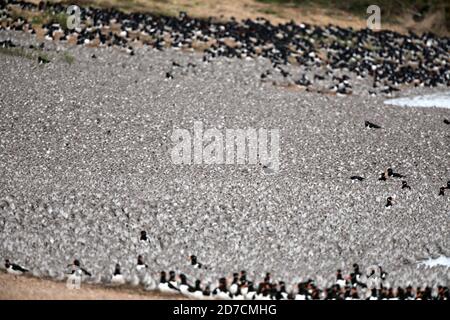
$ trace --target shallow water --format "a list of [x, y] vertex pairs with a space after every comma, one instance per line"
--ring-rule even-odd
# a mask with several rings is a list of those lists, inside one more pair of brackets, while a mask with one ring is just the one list
[[435, 259], [429, 259], [421, 262], [418, 264], [428, 267], [443, 266], [450, 267], [450, 257], [441, 256]]
[[433, 107], [446, 108], [450, 108], [450, 91], [444, 92], [433, 94], [417, 96], [391, 99], [384, 101], [385, 104], [400, 106], [409, 107]]

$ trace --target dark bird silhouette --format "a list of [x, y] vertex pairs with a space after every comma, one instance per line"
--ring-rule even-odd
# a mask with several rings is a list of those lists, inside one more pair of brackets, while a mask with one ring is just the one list
[[395, 173], [392, 168], [388, 168], [387, 171], [388, 176], [391, 177], [400, 178], [404, 178], [405, 176], [398, 173]]
[[384, 280], [387, 278], [388, 273], [383, 270], [382, 267], [383, 266], [379, 266], [379, 270], [381, 279]]
[[441, 187], [439, 192], [439, 196], [444, 196], [445, 195], [445, 191], [446, 187]]
[[369, 278], [375, 275], [375, 271], [373, 268], [370, 273], [371, 274], [367, 274], [366, 277]]
[[149, 241], [146, 231], [141, 231], [140, 236], [140, 241], [148, 242]]
[[280, 68], [280, 72], [282, 75], [282, 76], [286, 78], [286, 77], [290, 76], [290, 73], [289, 72], [284, 70]]
[[72, 264], [69, 264], [68, 267], [72, 267], [71, 275], [72, 274], [74, 274], [77, 270], [81, 270], [84, 274], [88, 276], [92, 276], [92, 274], [82, 267], [79, 260], [75, 259]]
[[29, 271], [30, 270], [26, 269], [19, 265], [12, 263], [7, 259], [5, 261], [5, 267], [8, 273], [15, 275], [15, 276], [20, 275]]
[[392, 197], [388, 197], [387, 200], [385, 207], [391, 207], [393, 204], [393, 199]]
[[148, 267], [147, 263], [146, 265], [145, 263], [142, 255], [138, 255], [136, 268], [139, 272], [140, 271], [144, 269], [147, 269]]
[[443, 122], [448, 125], [450, 125], [450, 121], [446, 119], [445, 118]]
[[387, 173], [383, 172], [378, 180], [381, 181], [386, 181], [386, 174]]
[[169, 72], [166, 72], [166, 78], [171, 79], [173, 79], [173, 75]]
[[195, 255], [191, 255], [189, 258], [191, 265], [192, 266], [195, 268], [203, 269], [207, 269], [208, 268], [204, 265], [198, 262], [197, 257]]
[[366, 178], [360, 176], [354, 175], [355, 176], [351, 176], [350, 179], [353, 180], [362, 181]]
[[382, 127], [378, 125], [368, 121], [365, 121], [365, 127], [376, 129], [380, 129]]
[[47, 64], [51, 61], [45, 57], [41, 56], [38, 56], [38, 60], [39, 64]]
[[118, 262], [115, 266], [115, 268], [111, 279], [111, 283], [116, 284], [125, 284], [126, 281], [125, 280], [124, 276], [123, 276], [121, 271], [121, 267], [119, 263]]
[[406, 181], [402, 181], [402, 189], [406, 189], [411, 190], [411, 188]]

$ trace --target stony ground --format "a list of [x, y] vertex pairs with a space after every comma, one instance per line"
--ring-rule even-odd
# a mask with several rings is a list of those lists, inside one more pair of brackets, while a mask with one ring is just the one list
[[[417, 268], [417, 262], [430, 257], [450, 256], [450, 192], [439, 198], [438, 191], [450, 178], [450, 127], [442, 122], [450, 117], [450, 109], [403, 108], [383, 105], [384, 97], [371, 97], [356, 84], [354, 94], [346, 97], [305, 92], [292, 86], [284, 87], [261, 81], [259, 75], [271, 66], [265, 59], [247, 60], [220, 58], [204, 64], [198, 54], [172, 50], [158, 51], [142, 47], [132, 57], [114, 49], [49, 47], [45, 51], [52, 62], [39, 66], [35, 60], [6, 54], [0, 54], [0, 198], [0, 257], [25, 265], [37, 276], [64, 277], [65, 267], [75, 256], [95, 275], [91, 282], [106, 282], [116, 262], [120, 262], [124, 271], [133, 270], [137, 254], [143, 254], [155, 278], [160, 270], [173, 269], [208, 281], [245, 268], [253, 279], [270, 270], [276, 279], [292, 282], [311, 277], [322, 286], [332, 282], [337, 267], [349, 273], [352, 263], [357, 262], [364, 268], [374, 264], [384, 265], [392, 285], [449, 284], [449, 268]], [[205, 128], [279, 128], [281, 135], [280, 172], [267, 176], [259, 165], [174, 165], [170, 158], [172, 128], [192, 129], [196, 120], [203, 122]], [[401, 180], [378, 181], [379, 174], [390, 166], [406, 176], [412, 191], [401, 190]], [[207, 271], [192, 271], [187, 264], [188, 254], [194, 254], [209, 267]], [[34, 39], [2, 31], [0, 40], [10, 38], [26, 47]], [[149, 231], [153, 242], [146, 246], [138, 242], [140, 230]], [[363, 127], [365, 119], [381, 125], [382, 129], [374, 130]], [[430, 89], [405, 89], [402, 94], [426, 93]], [[386, 209], [385, 205], [387, 196], [395, 197], [394, 207]], [[361, 182], [353, 182], [348, 178], [359, 174], [367, 179]], [[166, 72], [173, 74], [173, 79], [166, 79]], [[67, 59], [66, 49], [75, 60]]]

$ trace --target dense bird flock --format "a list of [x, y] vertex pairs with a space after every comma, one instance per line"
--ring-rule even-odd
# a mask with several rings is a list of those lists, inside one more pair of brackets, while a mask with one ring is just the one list
[[[161, 50], [167, 47], [186, 49], [198, 49], [203, 51], [205, 61], [221, 56], [243, 58], [260, 56], [269, 59], [284, 78], [291, 78], [290, 73], [282, 67], [288, 64], [297, 64], [303, 66], [308, 70], [322, 70], [308, 77], [306, 73], [291, 80], [296, 84], [313, 91], [314, 84], [326, 78], [332, 80], [326, 91], [331, 93], [346, 94], [352, 93], [352, 86], [349, 76], [335, 74], [335, 70], [343, 70], [360, 78], [372, 77], [373, 82], [370, 94], [384, 93], [389, 94], [400, 89], [402, 85], [408, 84], [431, 87], [450, 84], [450, 38], [438, 38], [429, 32], [420, 36], [412, 33], [404, 35], [390, 31], [373, 32], [369, 29], [356, 30], [334, 26], [321, 27], [304, 24], [289, 23], [274, 25], [263, 19], [220, 22], [213, 19], [194, 19], [181, 12], [179, 17], [164, 16], [147, 13], [125, 13], [112, 9], [101, 9], [86, 7], [81, 9], [81, 25], [74, 30], [70, 30], [60, 22], [51, 21], [42, 25], [43, 36], [48, 40], [71, 41], [80, 45], [113, 46], [122, 48], [131, 55], [135, 54], [135, 46], [148, 45]], [[67, 7], [61, 4], [49, 4], [42, 2], [37, 5], [20, 1], [0, 1], [0, 16], [1, 28], [35, 33], [35, 25], [20, 16], [12, 15], [8, 8], [14, 7], [26, 10], [55, 16], [66, 12]], [[267, 78], [271, 70], [261, 73], [261, 79]]]
[[[338, 146], [339, 159], [326, 152], [318, 153], [323, 172], [314, 171], [314, 162], [300, 174], [306, 181], [288, 179], [272, 188], [261, 181], [262, 191], [252, 192], [244, 182], [241, 190], [229, 181], [253, 180], [244, 175], [249, 169], [230, 173], [223, 192], [228, 197], [225, 202], [192, 176], [192, 186], [167, 179], [171, 183], [157, 200], [142, 201], [130, 196], [121, 197], [103, 190], [93, 190], [48, 194], [47, 199], [27, 200], [27, 196], [12, 192], [0, 200], [0, 220], [2, 251], [12, 261], [14, 253], [20, 253], [27, 269], [6, 259], [5, 267], [8, 272], [18, 275], [28, 272], [36, 276], [48, 276], [62, 280], [67, 276], [58, 262], [80, 257], [87, 266], [82, 266], [78, 258], [67, 267], [70, 278], [96, 283], [143, 285], [146, 289], [181, 294], [191, 298], [264, 299], [448, 299], [448, 269], [442, 268], [423, 275], [425, 285], [408, 284], [424, 271], [415, 265], [418, 258], [448, 254], [445, 236], [449, 219], [442, 208], [447, 205], [450, 181], [444, 186], [442, 176], [423, 178], [432, 164], [399, 173], [390, 168], [382, 172], [369, 172], [369, 168], [380, 165], [376, 161], [345, 177], [351, 185], [332, 180], [332, 166], [343, 168], [347, 152], [364, 151], [386, 163], [390, 148], [403, 133], [393, 129], [392, 119], [362, 120], [357, 126], [367, 130], [362, 137], [373, 137], [380, 149], [372, 148], [371, 140], [354, 140], [354, 120], [336, 113], [324, 124], [315, 106], [304, 108], [303, 118], [314, 119], [313, 125], [306, 123], [307, 131], [293, 132], [293, 141], [302, 142], [304, 137], [320, 137], [316, 144]], [[326, 92], [347, 95], [353, 93], [352, 78], [367, 78], [370, 82], [369, 94], [389, 94], [409, 84], [416, 86], [448, 86], [450, 82], [450, 39], [431, 35], [403, 35], [389, 31], [353, 30], [334, 26], [322, 27], [291, 23], [275, 26], [263, 19], [221, 22], [210, 19], [194, 19], [182, 13], [178, 18], [139, 13], [126, 14], [112, 9], [82, 8], [80, 28], [72, 30], [54, 21], [40, 25], [12, 13], [12, 8], [50, 15], [65, 13], [64, 5], [0, 0], [0, 30], [39, 33], [47, 40], [39, 45], [42, 50], [48, 41], [81, 45], [117, 48], [132, 56], [141, 45], [163, 50], [168, 47], [202, 52], [204, 65], [219, 57], [251, 58], [265, 57], [273, 67], [259, 73], [261, 82], [270, 79], [274, 72], [298, 85], [312, 91], [316, 84], [327, 79], [332, 81]], [[348, 277], [340, 270], [334, 279], [312, 279], [316, 271], [334, 272], [329, 266], [308, 266], [305, 261], [311, 258], [333, 264], [335, 257], [351, 257], [346, 263], [367, 252], [366, 258], [373, 260], [383, 256], [382, 265], [393, 262], [383, 254], [388, 251], [396, 258], [403, 257], [401, 271], [390, 269], [390, 276], [378, 265], [363, 271], [356, 264]], [[96, 115], [91, 124], [99, 128], [98, 132], [89, 128], [87, 137], [111, 138], [111, 147], [121, 129], [109, 124], [102, 115]], [[76, 139], [64, 142], [63, 148], [68, 153], [88, 148], [101, 149], [94, 139], [87, 141], [79, 123], [75, 124]], [[266, 264], [284, 271], [277, 283], [270, 274], [263, 275], [243, 272], [213, 281], [230, 272], [236, 260], [242, 269], [264, 271]], [[421, 129], [417, 147], [425, 149], [422, 160], [436, 148], [443, 149], [439, 135], [434, 136], [435, 146], [423, 138], [420, 123], [411, 120], [409, 126]], [[133, 164], [132, 142], [124, 139], [124, 152], [115, 156]], [[181, 63], [173, 60], [171, 70], [158, 73], [171, 83]], [[297, 100], [292, 98], [296, 108], [292, 118], [282, 120], [287, 127], [298, 129]], [[17, 117], [6, 115], [3, 127], [13, 131]], [[208, 252], [233, 252], [240, 254], [231, 258], [208, 256]], [[286, 196], [283, 190], [291, 190], [294, 200], [273, 202], [279, 195]], [[300, 75], [290, 74], [289, 64], [311, 71]], [[13, 48], [20, 45], [11, 39], [0, 41], [0, 47]], [[336, 130], [350, 130], [348, 135], [341, 134], [336, 144]], [[385, 144], [376, 139], [379, 132], [389, 138]], [[120, 166], [107, 173], [113, 175], [128, 168]], [[136, 129], [126, 118], [123, 130]], [[291, 275], [304, 272], [307, 279], [295, 279]], [[176, 104], [162, 106], [172, 115]], [[196, 253], [207, 260], [203, 265], [191, 253]], [[39, 149], [28, 148], [27, 152], [39, 157]], [[51, 63], [44, 56], [38, 56], [39, 64]], [[55, 126], [68, 120], [65, 116], [54, 122]], [[182, 64], [193, 70], [196, 65], [186, 61]], [[440, 120], [438, 125], [448, 127], [448, 119]], [[320, 204], [322, 197], [330, 197], [330, 203]], [[153, 274], [157, 270], [178, 270], [167, 273]], [[312, 154], [317, 148], [307, 149], [305, 143], [300, 145]], [[187, 261], [179, 256], [190, 257], [190, 264], [182, 267]], [[301, 268], [286, 260], [304, 263]], [[95, 51], [91, 58], [96, 60], [101, 51]], [[377, 199], [369, 204], [361, 203], [369, 198]], [[171, 126], [161, 120], [157, 127]], [[39, 131], [33, 121], [28, 128]], [[245, 201], [232, 198], [241, 193]], [[418, 154], [411, 151], [401, 159]], [[143, 226], [152, 226], [150, 231], [142, 231]], [[252, 95], [246, 92], [246, 101], [251, 101]], [[85, 114], [90, 115], [92, 109], [90, 104]], [[289, 150], [300, 149], [295, 143]], [[226, 66], [217, 68], [225, 74]], [[154, 175], [164, 171], [159, 166]], [[425, 227], [432, 231], [424, 236]], [[83, 145], [76, 149], [77, 139]], [[152, 140], [159, 142], [157, 134]], [[70, 132], [71, 124], [64, 129]]]
[[[360, 300], [364, 299], [371, 300], [449, 300], [450, 294], [448, 287], [439, 285], [435, 287], [413, 288], [412, 286], [392, 288], [387, 283], [388, 273], [380, 266], [368, 268], [368, 274], [362, 273], [358, 264], [353, 264], [353, 272], [345, 276], [340, 269], [337, 270], [334, 284], [327, 288], [319, 288], [312, 278], [298, 283], [290, 289], [284, 281], [275, 281], [270, 273], [266, 273], [263, 279], [258, 283], [250, 280], [245, 270], [232, 274], [231, 280], [224, 277], [213, 283], [209, 282], [204, 283], [198, 278], [193, 284], [189, 283], [188, 277], [182, 273], [177, 275], [175, 271], [171, 271], [167, 274], [164, 270], [160, 272], [159, 282], [152, 278], [147, 271], [148, 267], [141, 255], [139, 255], [135, 267], [136, 272], [132, 278], [126, 278], [122, 273], [120, 264], [116, 264], [113, 272], [108, 278], [108, 283], [112, 285], [124, 285], [128, 283], [135, 285], [143, 285], [146, 290], [156, 290], [166, 294], [180, 294], [191, 299], [253, 300]], [[80, 260], [76, 259], [68, 265], [68, 284], [81, 286], [82, 280], [93, 276], [91, 273], [82, 266]], [[4, 264], [7, 272], [16, 276], [25, 274], [28, 270], [17, 264], [12, 263], [7, 259]], [[195, 255], [191, 255], [189, 259], [191, 268], [198, 269], [207, 269], [207, 266], [200, 263]], [[141, 231], [140, 242], [148, 242], [146, 231]]]

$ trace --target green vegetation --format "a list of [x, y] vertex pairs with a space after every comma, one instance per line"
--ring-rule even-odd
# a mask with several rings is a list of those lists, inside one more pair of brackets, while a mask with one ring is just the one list
[[67, 29], [67, 21], [68, 15], [64, 13], [55, 13], [51, 11], [44, 11], [44, 12], [37, 15], [30, 14], [30, 12], [26, 11], [22, 11], [18, 13], [15, 14], [17, 15], [27, 19], [34, 25], [42, 25], [47, 23], [54, 24], [59, 24], [63, 30]]
[[0, 53], [3, 54], [13, 56], [26, 58], [31, 60], [35, 60], [35, 56], [31, 53], [24, 49], [20, 47], [0, 47]]
[[38, 62], [43, 63], [45, 64], [50, 62], [51, 61], [48, 55], [44, 53], [39, 53], [37, 58], [38, 60]]
[[64, 52], [62, 56], [62, 60], [69, 64], [73, 64], [75, 61], [74, 55], [73, 57], [70, 53], [66, 52]]
[[39, 62], [48, 63], [51, 61], [50, 57], [45, 53], [40, 50], [36, 49], [26, 49], [22, 47], [0, 47], [0, 54], [3, 54], [16, 57], [20, 57]]

